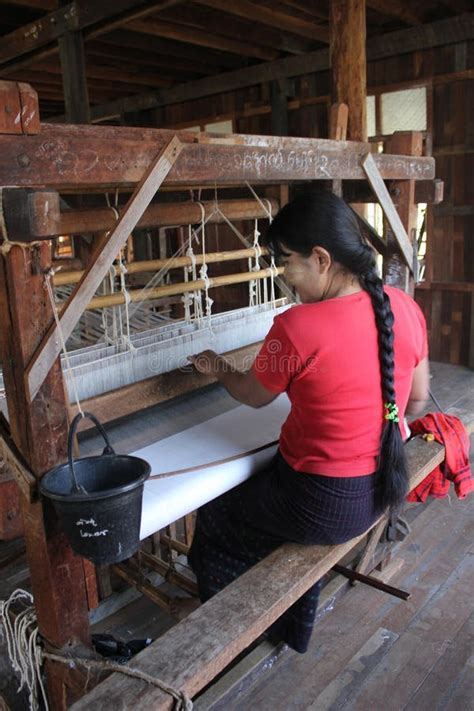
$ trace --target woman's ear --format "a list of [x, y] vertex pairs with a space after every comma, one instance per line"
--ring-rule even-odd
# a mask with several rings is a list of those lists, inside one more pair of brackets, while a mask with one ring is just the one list
[[332, 258], [329, 252], [324, 248], [319, 246], [315, 246], [312, 251], [312, 255], [316, 262], [320, 274], [325, 274], [331, 268], [332, 264]]

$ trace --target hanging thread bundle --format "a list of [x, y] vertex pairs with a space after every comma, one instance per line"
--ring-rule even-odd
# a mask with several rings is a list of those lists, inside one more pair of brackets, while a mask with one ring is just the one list
[[[46, 652], [41, 645], [33, 596], [25, 590], [16, 589], [6, 601], [0, 601], [0, 621], [3, 625], [9, 659], [14, 670], [20, 676], [18, 692], [26, 687], [29, 697], [29, 704], [31, 711], [39, 711], [40, 707], [45, 711], [49, 711], [48, 698], [42, 675], [42, 665], [46, 659], [72, 667], [82, 666], [88, 670], [92, 669], [120, 673], [143, 681], [156, 687], [173, 698], [175, 703], [175, 711], [192, 711], [194, 705], [186, 692], [178, 690], [159, 679], [139, 670], [124, 665], [114, 664], [104, 660], [76, 657]], [[12, 606], [19, 603], [28, 605], [12, 619]]]

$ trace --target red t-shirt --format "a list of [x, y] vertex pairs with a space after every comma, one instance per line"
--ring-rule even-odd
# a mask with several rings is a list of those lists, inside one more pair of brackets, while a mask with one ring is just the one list
[[[286, 391], [291, 402], [291, 411], [281, 430], [280, 451], [290, 466], [297, 471], [330, 476], [350, 477], [370, 474], [376, 470], [384, 412], [382, 399], [377, 330], [370, 297], [364, 290], [358, 293], [319, 302], [294, 306], [276, 317], [253, 366], [254, 373], [261, 384], [270, 391], [277, 393]], [[426, 324], [421, 310], [411, 297], [396, 288], [385, 287], [394, 315], [395, 389], [402, 435], [406, 436], [403, 419], [411, 388], [413, 369], [428, 354]]]

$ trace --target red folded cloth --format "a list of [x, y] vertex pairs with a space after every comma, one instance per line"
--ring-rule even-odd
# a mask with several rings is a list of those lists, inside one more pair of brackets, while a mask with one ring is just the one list
[[462, 422], [457, 417], [436, 412], [428, 414], [410, 423], [410, 429], [413, 434], [433, 434], [436, 441], [445, 446], [445, 460], [428, 475], [407, 497], [407, 501], [414, 502], [423, 502], [430, 496], [437, 498], [442, 498], [448, 495], [450, 483], [454, 483], [455, 491], [458, 498], [463, 499], [474, 489], [474, 483], [469, 462], [469, 453], [470, 443], [468, 434]]

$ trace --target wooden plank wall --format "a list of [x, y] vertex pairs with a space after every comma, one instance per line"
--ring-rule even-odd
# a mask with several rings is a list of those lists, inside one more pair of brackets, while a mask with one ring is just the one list
[[[437, 162], [436, 176], [445, 181], [445, 202], [429, 212], [428, 223], [430, 232], [427, 275], [428, 283], [416, 291], [416, 297], [424, 311], [428, 322], [432, 360], [474, 366], [474, 181], [474, 124], [472, 118], [472, 107], [474, 103], [474, 41], [434, 49], [405, 54], [368, 64], [368, 93], [409, 88], [409, 84], [420, 85], [428, 83], [428, 122], [433, 134], [432, 150]], [[270, 83], [166, 107], [154, 113], [161, 127], [183, 127], [230, 119], [234, 120], [234, 132], [271, 134], [271, 106]], [[327, 137], [330, 100], [330, 74], [325, 72], [297, 77], [289, 82], [291, 89], [288, 101], [288, 118], [289, 136]]]

